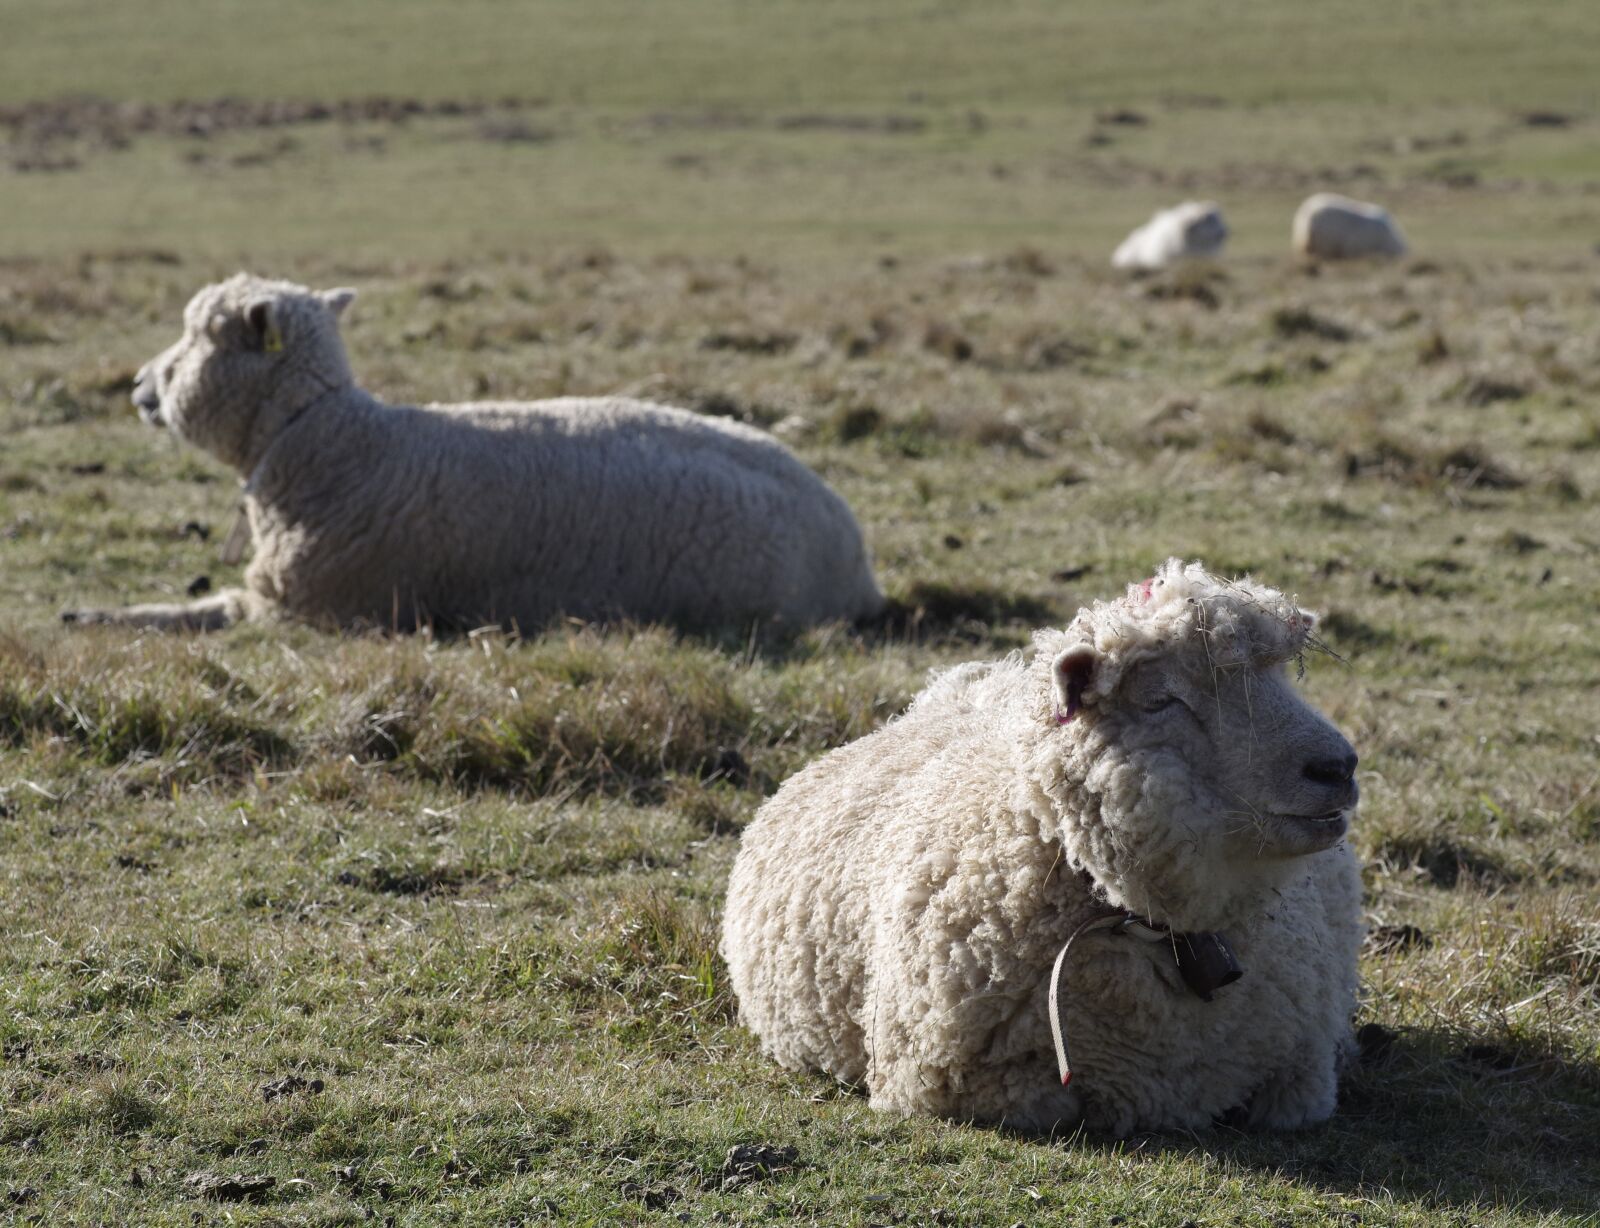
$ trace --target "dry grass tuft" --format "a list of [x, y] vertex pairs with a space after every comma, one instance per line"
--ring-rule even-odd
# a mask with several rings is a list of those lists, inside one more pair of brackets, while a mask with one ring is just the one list
[[1347, 327], [1317, 314], [1304, 307], [1282, 307], [1275, 310], [1269, 318], [1272, 329], [1280, 338], [1291, 339], [1306, 337], [1340, 343], [1350, 341], [1355, 334]]

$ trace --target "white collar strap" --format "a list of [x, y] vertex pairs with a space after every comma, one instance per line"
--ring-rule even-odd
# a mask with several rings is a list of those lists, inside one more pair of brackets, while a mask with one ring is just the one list
[[1084, 934], [1099, 931], [1131, 936], [1148, 943], [1169, 942], [1172, 948], [1174, 961], [1185, 983], [1202, 1001], [1209, 1002], [1216, 991], [1238, 979], [1243, 973], [1225, 937], [1218, 933], [1175, 934], [1165, 927], [1155, 925], [1128, 912], [1115, 912], [1093, 918], [1079, 926], [1060, 949], [1053, 965], [1049, 986], [1048, 1012], [1062, 1086], [1070, 1085], [1072, 1077], [1068, 1056], [1061, 998], [1061, 976], [1071, 947]]

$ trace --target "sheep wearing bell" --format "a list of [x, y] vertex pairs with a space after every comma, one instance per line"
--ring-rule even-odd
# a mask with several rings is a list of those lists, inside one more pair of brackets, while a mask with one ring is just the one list
[[1066, 629], [1039, 632], [1032, 655], [956, 667], [935, 678], [899, 718], [787, 780], [744, 833], [727, 895], [722, 945], [742, 1019], [778, 1063], [865, 1087], [874, 1108], [1046, 1132], [1083, 1125], [1110, 1133], [1206, 1127], [1223, 1114], [1268, 1129], [1304, 1127], [1334, 1112], [1337, 1073], [1351, 1050], [1362, 920], [1359, 866], [1345, 839], [1357, 802], [1356, 755], [1341, 734], [1298, 693], [1291, 670], [1316, 643], [1315, 618], [1271, 587], [1219, 578], [1174, 558], [1121, 598], [1085, 607]]

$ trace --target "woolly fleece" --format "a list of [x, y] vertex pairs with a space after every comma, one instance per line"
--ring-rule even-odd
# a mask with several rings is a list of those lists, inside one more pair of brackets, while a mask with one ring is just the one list
[[[1322, 835], [1263, 819], [1258, 835], [1240, 835], [1210, 773], [1197, 771], [1162, 730], [1198, 727], [1185, 716], [1150, 715], [1129, 700], [1152, 669], [1194, 665], [1216, 679], [1218, 705], [1251, 694], [1270, 709], [1256, 714], [1284, 729], [1294, 780], [1261, 785], [1301, 799], [1322, 787], [1300, 776], [1300, 762], [1325, 751], [1354, 764], [1347, 742], [1293, 692], [1282, 665], [1306, 648], [1315, 620], [1268, 587], [1219, 580], [1174, 559], [1122, 599], [1085, 608], [1066, 631], [1040, 632], [1034, 657], [960, 666], [936, 678], [899, 719], [816, 762], [781, 787], [745, 832], [728, 890], [722, 944], [743, 1021], [781, 1065], [867, 1086], [873, 1107], [1045, 1131], [1084, 1123], [1107, 1132], [1202, 1127], [1238, 1107], [1257, 1125], [1288, 1129], [1324, 1119], [1334, 1110], [1336, 1070], [1350, 1047], [1361, 927], [1359, 866], [1342, 838], [1349, 810]], [[1059, 949], [1084, 921], [1123, 908], [1178, 931], [1221, 930], [1230, 939], [1246, 975], [1205, 1004], [1182, 985], [1165, 945], [1097, 931], [1075, 942], [1064, 977], [1073, 1082], [1059, 1085], [1046, 1010], [1049, 971]], [[1064, 696], [1057, 667], [1089, 653], [1101, 666], [1081, 695]], [[1193, 731], [1176, 740], [1199, 758]], [[1290, 698], [1274, 708], [1273, 685]], [[1081, 707], [1066, 720], [1064, 698]]]
[[1407, 244], [1397, 225], [1386, 210], [1379, 206], [1332, 193], [1318, 193], [1306, 199], [1297, 210], [1292, 223], [1292, 244], [1295, 251], [1307, 257], [1335, 260], [1377, 257], [1394, 258], [1407, 254]]

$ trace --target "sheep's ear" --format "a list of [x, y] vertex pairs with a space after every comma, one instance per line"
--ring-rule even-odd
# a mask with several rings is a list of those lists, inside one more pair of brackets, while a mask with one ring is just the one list
[[352, 288], [343, 287], [320, 292], [319, 296], [337, 318], [341, 317], [346, 308], [355, 300], [357, 291]]
[[252, 301], [245, 310], [245, 319], [261, 350], [268, 352], [278, 352], [284, 348], [278, 320], [276, 300], [263, 298]]
[[1052, 671], [1055, 694], [1055, 719], [1058, 724], [1065, 724], [1071, 721], [1081, 709], [1085, 692], [1093, 683], [1100, 664], [1100, 655], [1092, 646], [1078, 645], [1060, 652], [1054, 659]]

